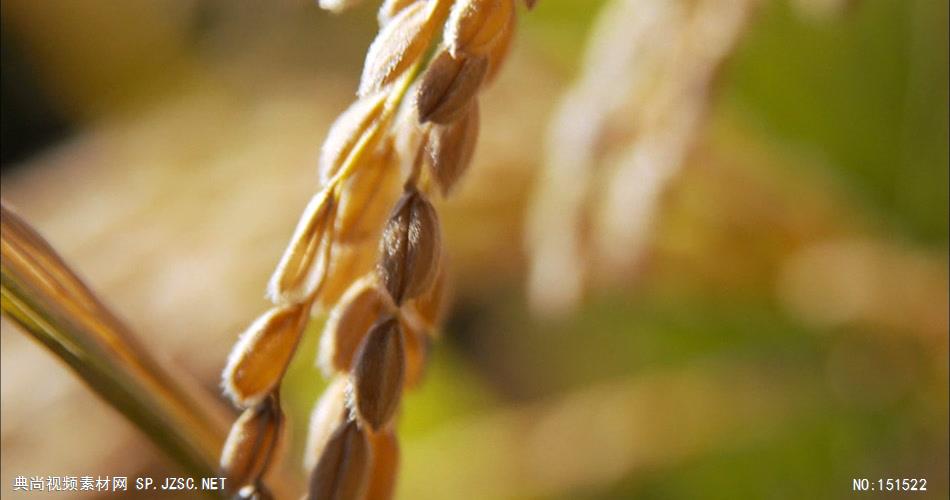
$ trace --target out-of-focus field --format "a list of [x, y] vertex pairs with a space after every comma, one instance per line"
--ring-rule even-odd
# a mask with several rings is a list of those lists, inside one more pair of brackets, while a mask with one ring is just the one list
[[[585, 37], [600, 1], [541, 0], [534, 12], [522, 12], [515, 49], [498, 81], [484, 94], [480, 140], [473, 167], [456, 196], [440, 203], [455, 299], [424, 384], [404, 401], [400, 423], [402, 459], [399, 499], [588, 498], [838, 499], [851, 495], [852, 478], [926, 478], [928, 490], [911, 498], [946, 498], [948, 491], [948, 3], [925, 0], [857, 0], [842, 12], [827, 16], [778, 0], [764, 3], [717, 84], [709, 118], [685, 167], [667, 191], [643, 262], [593, 291], [578, 312], [563, 318], [532, 317], [525, 296], [524, 219], [544, 155], [546, 125], [561, 94], [575, 77]], [[69, 133], [49, 147], [3, 166], [2, 193], [131, 325], [144, 343], [218, 395], [218, 376], [236, 336], [265, 306], [264, 285], [316, 183], [316, 154], [331, 121], [352, 101], [365, 50], [376, 30], [372, 4], [334, 17], [305, 2], [2, 0], [4, 148], [12, 147], [6, 128], [47, 106], [69, 124]], [[142, 435], [87, 390], [65, 367], [4, 319], [0, 336], [2, 495], [5, 499], [16, 475], [166, 476], [179, 473]], [[291, 426], [284, 468], [301, 479], [300, 463], [309, 411], [325, 383], [313, 365], [320, 321], [302, 344], [283, 389]], [[14, 99], [13, 82], [31, 81], [43, 100]]]

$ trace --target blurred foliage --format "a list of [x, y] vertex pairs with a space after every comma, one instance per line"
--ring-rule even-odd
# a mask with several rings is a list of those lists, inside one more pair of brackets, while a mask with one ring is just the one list
[[918, 241], [946, 245], [948, 234], [948, 42], [948, 2], [875, 0], [857, 2], [839, 19], [823, 23], [807, 22], [795, 14], [786, 2], [767, 2], [736, 59], [725, 83], [730, 99], [762, 124], [775, 137], [804, 147], [824, 168], [840, 177], [842, 184], [869, 207], [869, 217], [883, 221], [884, 229]]

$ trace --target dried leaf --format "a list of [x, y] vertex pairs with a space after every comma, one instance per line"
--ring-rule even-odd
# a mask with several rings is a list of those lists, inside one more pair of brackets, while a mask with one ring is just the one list
[[381, 89], [393, 81], [422, 56], [429, 45], [434, 32], [434, 24], [431, 15], [433, 10], [428, 7], [440, 2], [416, 2], [401, 10], [378, 34], [368, 51], [358, 93], [359, 96], [366, 96]]
[[369, 275], [352, 284], [340, 301], [331, 311], [325, 326], [319, 352], [318, 364], [326, 375], [330, 376], [335, 372], [349, 372], [352, 366], [354, 357], [364, 337], [386, 308], [382, 292], [377, 288], [373, 276]]
[[443, 50], [432, 60], [423, 77], [416, 94], [416, 106], [420, 121], [424, 123], [429, 121], [440, 124], [448, 124], [456, 120], [467, 108], [474, 99], [488, 68], [488, 58], [481, 56], [473, 56], [453, 57], [447, 50]]
[[261, 316], [243, 333], [233, 349], [223, 373], [222, 385], [229, 396], [238, 406], [247, 407], [255, 405], [262, 401], [278, 384], [291, 359], [309, 316], [309, 308], [306, 303], [294, 305], [274, 307]]
[[467, 109], [466, 113], [458, 120], [450, 124], [433, 126], [429, 134], [426, 150], [433, 179], [437, 182], [443, 196], [447, 196], [459, 179], [463, 176], [471, 162], [475, 148], [479, 130], [479, 110], [477, 102], [473, 102]]
[[268, 295], [275, 304], [285, 304], [302, 302], [315, 293], [322, 283], [326, 275], [331, 239], [330, 230], [335, 210], [335, 200], [330, 189], [325, 188], [313, 197], [302, 215], [289, 244], [282, 257], [268, 285]]
[[451, 54], [456, 57], [463, 55], [476, 56], [483, 56], [488, 54], [492, 46], [506, 28], [514, 7], [511, 0], [460, 0], [454, 4], [445, 29], [444, 38]]
[[400, 305], [403, 300], [417, 296], [426, 291], [433, 281], [438, 270], [439, 258], [441, 251], [441, 238], [438, 220], [434, 207], [414, 188], [405, 193], [395, 207], [385, 228], [380, 243], [381, 258], [377, 266], [377, 273], [381, 282], [396, 304]]
[[307, 498], [311, 500], [346, 500], [362, 498], [368, 485], [369, 475], [372, 459], [372, 453], [365, 431], [360, 428], [354, 419], [339, 426], [329, 439], [312, 474]]
[[233, 484], [240, 486], [255, 484], [265, 473], [279, 441], [283, 420], [283, 416], [275, 397], [269, 397], [258, 405], [246, 409], [233, 424], [222, 449], [220, 465], [222, 470]]
[[401, 329], [397, 319], [391, 316], [377, 322], [367, 334], [356, 356], [353, 371], [353, 378], [355, 393], [355, 407], [359, 416], [375, 431], [383, 428], [390, 422], [398, 408], [403, 388], [405, 365], [405, 357]]

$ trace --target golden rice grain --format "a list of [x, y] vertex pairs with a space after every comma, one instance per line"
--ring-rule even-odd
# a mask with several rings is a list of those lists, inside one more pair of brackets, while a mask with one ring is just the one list
[[328, 440], [312, 473], [307, 498], [311, 500], [343, 500], [360, 499], [366, 491], [372, 459], [372, 452], [365, 431], [359, 427], [354, 419], [339, 426]]
[[377, 250], [375, 243], [371, 239], [361, 243], [344, 245], [336, 244], [332, 246], [327, 274], [318, 296], [317, 304], [325, 310], [331, 309], [340, 299], [353, 282], [375, 269]]
[[451, 54], [456, 57], [463, 55], [476, 56], [483, 56], [488, 54], [492, 45], [504, 30], [514, 8], [512, 0], [459, 0], [454, 4], [445, 28], [444, 39]]
[[384, 427], [390, 422], [398, 408], [403, 388], [405, 367], [405, 357], [401, 330], [398, 320], [391, 315], [374, 324], [365, 337], [355, 359], [352, 372], [355, 394], [355, 407], [360, 418], [375, 431]]
[[354, 356], [367, 333], [386, 308], [383, 294], [376, 286], [373, 275], [369, 275], [355, 282], [347, 291], [336, 306], [332, 309], [325, 325], [318, 356], [318, 364], [327, 376], [340, 372], [346, 373], [351, 369]]
[[389, 430], [373, 434], [370, 438], [373, 458], [369, 485], [364, 500], [389, 500], [393, 498], [399, 464], [399, 448], [397, 439], [393, 431]]
[[423, 2], [426, 0], [384, 0], [381, 5], [377, 15], [377, 19], [381, 28], [390, 22], [394, 18], [404, 9], [415, 2]]
[[436, 182], [443, 196], [447, 196], [459, 179], [463, 176], [471, 162], [474, 152], [479, 130], [479, 110], [477, 102], [473, 102], [467, 107], [463, 116], [454, 122], [447, 125], [436, 125], [431, 128], [426, 146], [426, 151], [432, 177]]
[[447, 272], [447, 266], [443, 264], [440, 267], [432, 286], [425, 292], [408, 303], [408, 308], [414, 315], [419, 328], [431, 334], [435, 334], [445, 312], [449, 288]]
[[335, 209], [335, 199], [329, 185], [312, 198], [300, 219], [288, 247], [282, 257], [268, 285], [268, 295], [275, 304], [299, 303], [314, 295], [325, 277], [332, 240], [331, 231]]
[[311, 412], [303, 462], [305, 469], [310, 470], [315, 466], [332, 433], [347, 420], [348, 409], [345, 402], [347, 387], [349, 383], [348, 377], [340, 376], [333, 379], [324, 391]]
[[410, 320], [401, 318], [400, 324], [403, 335], [403, 342], [405, 358], [405, 366], [404, 385], [406, 389], [411, 389], [419, 385], [424, 377], [429, 348], [429, 337], [425, 332], [420, 329], [415, 327]]
[[361, 98], [380, 90], [398, 77], [415, 62], [416, 62], [429, 45], [435, 30], [435, 26], [432, 6], [436, 6], [439, 2], [416, 2], [405, 7], [389, 22], [382, 29], [368, 50], [358, 93]]
[[400, 305], [404, 299], [418, 296], [429, 288], [438, 270], [439, 258], [441, 251], [441, 238], [438, 220], [434, 207], [418, 190], [410, 189], [403, 196], [395, 207], [385, 228], [380, 243], [380, 260], [377, 266], [377, 273], [381, 282], [396, 304]]
[[374, 153], [371, 158], [343, 182], [338, 211], [335, 222], [335, 237], [337, 242], [343, 244], [356, 243], [378, 235], [383, 226], [391, 206], [395, 199], [399, 182], [399, 167], [393, 142], [391, 139], [380, 146], [380, 150]]
[[448, 125], [462, 115], [472, 101], [479, 88], [488, 68], [488, 59], [483, 56], [465, 56], [455, 57], [446, 50], [442, 50], [435, 57], [423, 76], [416, 95], [416, 107], [421, 123], [430, 122]]
[[330, 129], [321, 149], [319, 161], [319, 173], [321, 182], [325, 185], [339, 170], [361, 137], [379, 117], [385, 103], [386, 93], [379, 92], [363, 97], [355, 102], [335, 120]]
[[238, 406], [245, 407], [256, 405], [265, 398], [276, 387], [288, 365], [303, 329], [309, 317], [309, 307], [306, 303], [295, 305], [274, 307], [259, 318], [244, 332], [232, 351], [222, 377], [223, 386], [227, 394]]
[[484, 79], [485, 84], [491, 83], [496, 77], [510, 51], [517, 22], [517, 17], [514, 9], [511, 9], [507, 23], [499, 34], [497, 39], [491, 47], [487, 56], [488, 62], [488, 69]]
[[283, 415], [274, 397], [269, 397], [256, 406], [248, 408], [243, 412], [232, 427], [222, 449], [220, 464], [222, 470], [233, 484], [241, 485], [256, 483], [263, 474], [277, 446], [283, 421]]

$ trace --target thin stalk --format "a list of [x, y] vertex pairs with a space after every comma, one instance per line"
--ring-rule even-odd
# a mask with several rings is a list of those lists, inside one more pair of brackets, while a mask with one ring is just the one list
[[98, 395], [132, 422], [187, 472], [196, 477], [218, 477], [218, 457], [226, 432], [226, 412], [210, 395], [190, 389], [195, 387], [164, 367], [139, 344], [124, 323], [103, 304], [38, 233], [3, 203], [2, 208], [2, 266], [2, 312], [63, 361]]

